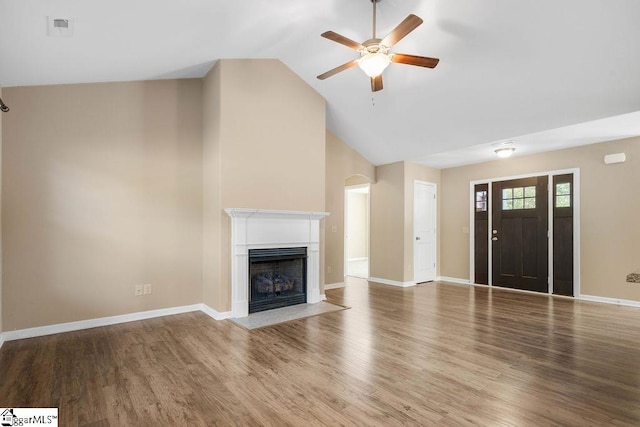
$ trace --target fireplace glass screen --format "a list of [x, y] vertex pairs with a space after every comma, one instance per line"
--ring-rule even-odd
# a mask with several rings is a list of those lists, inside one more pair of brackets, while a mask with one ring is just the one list
[[249, 250], [249, 267], [250, 289], [249, 313], [257, 312], [306, 302], [307, 252], [307, 247], [297, 248], [254, 249]]

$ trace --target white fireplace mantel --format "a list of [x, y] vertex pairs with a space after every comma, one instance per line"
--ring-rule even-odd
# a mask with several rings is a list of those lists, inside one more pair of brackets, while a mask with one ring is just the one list
[[248, 254], [249, 249], [300, 247], [307, 247], [307, 303], [316, 303], [320, 301], [319, 283], [320, 279], [320, 256], [319, 252], [320, 234], [320, 220], [330, 214], [326, 212], [289, 211], [235, 208], [228, 208], [224, 210], [231, 217], [231, 253], [232, 317], [239, 318], [248, 316], [249, 297]]

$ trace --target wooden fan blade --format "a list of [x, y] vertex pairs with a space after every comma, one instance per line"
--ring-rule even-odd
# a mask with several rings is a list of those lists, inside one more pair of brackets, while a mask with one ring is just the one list
[[346, 46], [352, 49], [357, 50], [364, 49], [363, 45], [346, 37], [332, 31], [327, 31], [323, 33], [322, 32], [321, 36], [328, 39]]
[[323, 80], [336, 74], [340, 72], [348, 69], [353, 67], [357, 64], [357, 60], [353, 60], [351, 61], [346, 63], [342, 65], [328, 71], [322, 74], [317, 76], [318, 79]]
[[379, 43], [387, 47], [391, 47], [394, 45], [420, 25], [423, 23], [423, 20], [415, 15], [411, 14], [403, 21], [384, 38]]
[[381, 90], [383, 89], [383, 85], [382, 74], [377, 77], [372, 77], [371, 80], [371, 88], [372, 92], [376, 92]]
[[431, 68], [435, 68], [438, 63], [439, 63], [439, 59], [435, 58], [426, 57], [404, 54], [398, 53], [392, 54], [391, 60], [392, 62], [424, 67]]

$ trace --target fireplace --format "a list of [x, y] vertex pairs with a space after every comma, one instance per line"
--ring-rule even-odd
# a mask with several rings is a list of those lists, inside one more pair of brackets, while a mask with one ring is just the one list
[[249, 313], [251, 313], [298, 304], [306, 303], [307, 247], [289, 248], [249, 249], [249, 276], [250, 280], [249, 303]]
[[[231, 219], [231, 317], [240, 318], [248, 316], [250, 303], [253, 297], [251, 293], [251, 277], [255, 274], [250, 272], [250, 257], [258, 250], [304, 250], [305, 254], [301, 256], [305, 262], [303, 278], [305, 296], [301, 301], [311, 304], [321, 301], [320, 286], [320, 220], [329, 214], [325, 212], [288, 211], [236, 208], [226, 208], [225, 211]], [[291, 286], [291, 276], [297, 275], [286, 270], [284, 274], [289, 280], [285, 283], [284, 288]], [[263, 291], [268, 291], [269, 283], [267, 280], [263, 285]], [[282, 286], [280, 286], [280, 295], [275, 294], [275, 299], [282, 296]]]

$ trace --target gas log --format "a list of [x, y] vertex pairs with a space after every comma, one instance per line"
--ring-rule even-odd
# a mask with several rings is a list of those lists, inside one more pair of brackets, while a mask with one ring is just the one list
[[272, 273], [263, 273], [257, 274], [252, 277], [252, 283], [256, 292], [263, 294], [276, 292], [277, 293], [293, 289], [295, 282], [296, 281], [278, 272]]

